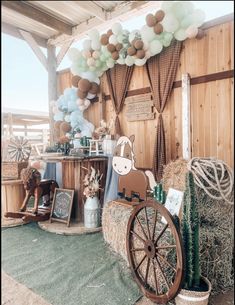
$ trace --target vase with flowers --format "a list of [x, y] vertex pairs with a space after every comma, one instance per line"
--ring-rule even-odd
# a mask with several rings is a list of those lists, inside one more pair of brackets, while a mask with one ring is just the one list
[[111, 131], [113, 127], [113, 121], [112, 121], [109, 123], [108, 123], [103, 120], [101, 120], [100, 125], [98, 128], [96, 128], [93, 134], [93, 136], [95, 139], [99, 139], [103, 140], [102, 145], [102, 147], [104, 154], [108, 155], [112, 155], [113, 152], [116, 145], [116, 141], [114, 139], [113, 141], [113, 136], [111, 135]]
[[84, 226], [87, 228], [95, 228], [100, 227], [101, 219], [101, 211], [100, 202], [98, 196], [98, 192], [100, 188], [100, 182], [102, 178], [102, 174], [100, 174], [99, 169], [97, 172], [92, 166], [91, 169], [86, 175], [83, 182], [84, 182], [84, 191], [83, 193], [86, 197], [86, 199], [84, 207]]

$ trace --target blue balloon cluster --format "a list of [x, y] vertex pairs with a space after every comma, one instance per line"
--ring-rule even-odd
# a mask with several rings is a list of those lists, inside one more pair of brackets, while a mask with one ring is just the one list
[[81, 134], [87, 136], [91, 136], [93, 131], [94, 131], [94, 125], [92, 124], [83, 117], [83, 111], [79, 109], [79, 107], [77, 103], [77, 89], [75, 88], [66, 88], [64, 91], [63, 95], [60, 96], [56, 102], [54, 106], [54, 120], [57, 121], [64, 121], [69, 122], [72, 128], [72, 132], [75, 129], [79, 129], [81, 130]]

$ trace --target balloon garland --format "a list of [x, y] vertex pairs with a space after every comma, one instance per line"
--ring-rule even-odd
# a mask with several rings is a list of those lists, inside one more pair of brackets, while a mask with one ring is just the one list
[[139, 30], [135, 30], [130, 32], [122, 27], [121, 23], [115, 23], [107, 32], [100, 35], [98, 31], [94, 29], [88, 33], [89, 38], [83, 42], [83, 50], [79, 50], [75, 48], [71, 48], [68, 53], [69, 58], [72, 62], [71, 69], [72, 74], [92, 82], [99, 83], [98, 78], [107, 70], [113, 67], [116, 63], [130, 66], [134, 65], [143, 66], [150, 57], [160, 53], [164, 47], [169, 47], [173, 39], [182, 41], [188, 38], [193, 38], [201, 34], [199, 28], [205, 19], [205, 15], [203, 11], [199, 9], [195, 9], [193, 3], [187, 1], [183, 2], [167, 1], [163, 1], [161, 9], [154, 14], [148, 14], [146, 17], [146, 24]]
[[[53, 106], [54, 118], [56, 122], [65, 121], [74, 129], [84, 124], [88, 126], [87, 122], [82, 115], [83, 111], [89, 107], [90, 101], [98, 94], [100, 81], [99, 78], [104, 72], [118, 64], [131, 66], [134, 65], [140, 66], [144, 65], [149, 58], [158, 54], [165, 48], [169, 46], [173, 40], [183, 41], [188, 38], [200, 37], [202, 34], [199, 28], [204, 21], [205, 15], [203, 11], [199, 9], [195, 9], [193, 3], [188, 1], [181, 2], [169, 1], [163, 1], [161, 8], [154, 14], [148, 14], [146, 17], [146, 24], [139, 30], [130, 31], [123, 29], [121, 23], [114, 23], [112, 27], [107, 32], [100, 35], [96, 29], [91, 30], [88, 34], [89, 38], [83, 42], [83, 49], [71, 48], [68, 52], [68, 56], [72, 63], [70, 70], [73, 75], [72, 80], [72, 84], [73, 88], [66, 89], [64, 93]], [[64, 130], [69, 130], [69, 126], [65, 124], [60, 127]]]

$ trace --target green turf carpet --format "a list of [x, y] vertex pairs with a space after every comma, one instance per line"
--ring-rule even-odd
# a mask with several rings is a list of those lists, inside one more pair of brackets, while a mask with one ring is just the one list
[[34, 223], [26, 225], [12, 228], [6, 228], [2, 229], [2, 269], [19, 282], [31, 289], [53, 305], [124, 305], [135, 304], [136, 300], [141, 296], [136, 284], [131, 277], [130, 272], [125, 263], [112, 254], [105, 244], [101, 233], [77, 236], [70, 236], [58, 235], [43, 231]]

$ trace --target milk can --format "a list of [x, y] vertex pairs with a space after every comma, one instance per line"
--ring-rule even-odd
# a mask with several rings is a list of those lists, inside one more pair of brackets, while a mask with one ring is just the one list
[[95, 197], [87, 197], [84, 207], [84, 226], [87, 228], [95, 228], [100, 227], [101, 209], [99, 200], [97, 196], [93, 196]]

